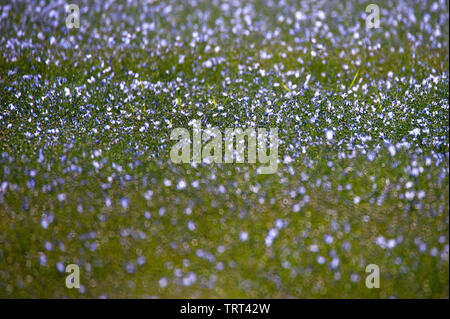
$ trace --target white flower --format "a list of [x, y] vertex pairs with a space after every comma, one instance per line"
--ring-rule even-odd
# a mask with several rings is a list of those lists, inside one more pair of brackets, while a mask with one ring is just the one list
[[325, 134], [327, 140], [332, 140], [334, 136], [334, 132], [331, 130], [327, 130], [326, 129]]

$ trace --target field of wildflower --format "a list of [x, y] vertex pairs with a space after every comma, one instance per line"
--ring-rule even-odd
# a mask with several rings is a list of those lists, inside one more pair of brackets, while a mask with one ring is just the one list
[[[256, 0], [130, 0], [2, 1], [0, 7], [0, 298], [449, 298], [449, 0], [330, 1]], [[199, 120], [203, 127], [278, 128], [278, 170], [273, 174], [257, 174], [257, 164], [219, 163], [177, 164], [170, 160], [171, 132], [175, 127], [189, 128], [192, 120]], [[79, 265], [81, 287], [70, 290], [66, 285], [66, 266]], [[72, 2], [79, 7], [79, 28], [68, 28], [66, 6]], [[367, 265], [379, 266], [380, 288], [366, 287]], [[372, 3], [379, 7], [379, 28], [368, 28], [366, 7]]]

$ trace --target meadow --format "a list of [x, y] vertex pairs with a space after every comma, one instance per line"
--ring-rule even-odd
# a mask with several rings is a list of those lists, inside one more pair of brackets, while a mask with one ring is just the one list
[[[149, 0], [107, 1], [72, 0], [80, 8], [80, 28], [67, 28], [65, 1], [6, 1], [0, 3], [0, 298], [449, 298], [449, 1], [372, 1], [380, 7], [380, 27], [366, 28], [368, 1]], [[203, 127], [278, 128], [278, 170], [273, 174], [259, 174], [253, 163], [174, 163], [170, 160], [171, 132], [175, 127], [188, 128], [191, 120], [199, 120]], [[65, 268], [70, 264], [80, 265], [80, 289], [67, 289]], [[365, 287], [368, 264], [379, 265], [380, 288]]]

